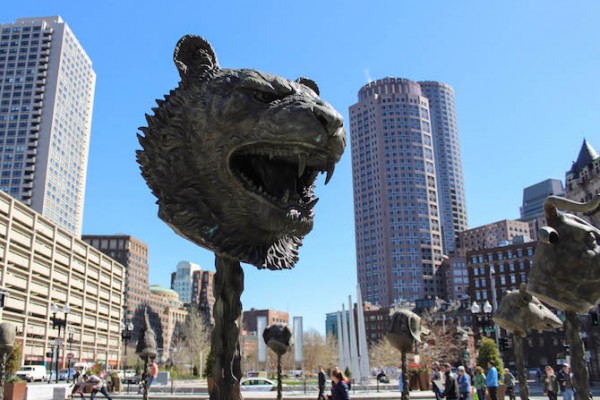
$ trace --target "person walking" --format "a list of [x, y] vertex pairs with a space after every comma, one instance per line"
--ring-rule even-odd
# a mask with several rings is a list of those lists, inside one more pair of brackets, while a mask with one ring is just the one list
[[563, 366], [562, 371], [559, 373], [558, 378], [563, 397], [563, 400], [574, 400], [573, 374], [570, 370], [569, 364], [565, 363]]
[[332, 400], [350, 400], [348, 385], [346, 383], [344, 375], [339, 371], [334, 370], [331, 375], [331, 378], [333, 383], [332, 394]]
[[437, 400], [441, 400], [441, 394], [444, 389], [444, 383], [443, 374], [441, 370], [440, 365], [437, 361], [432, 364], [432, 372], [430, 377], [432, 385], [432, 388]]
[[503, 378], [504, 378], [504, 382], [506, 389], [506, 395], [508, 395], [510, 400], [516, 400], [515, 392], [515, 388], [516, 380], [513, 374], [511, 373], [510, 372], [508, 368], [505, 368]]
[[156, 361], [153, 361], [150, 368], [150, 371], [148, 379], [148, 391], [149, 391], [152, 384], [158, 375], [159, 370]]
[[498, 372], [495, 366], [495, 362], [492, 360], [488, 360], [488, 368], [485, 385], [487, 389], [490, 396], [491, 400], [497, 400], [498, 378]]
[[547, 395], [549, 400], [557, 400], [559, 390], [559, 383], [554, 371], [552, 367], [549, 365], [545, 367], [546, 377], [544, 383], [544, 394]]
[[90, 400], [94, 400], [95, 397], [98, 392], [102, 393], [107, 399], [112, 400], [106, 389], [105, 382], [97, 375], [86, 372], [85, 376], [86, 378], [86, 385], [91, 387], [92, 389]]
[[464, 366], [458, 366], [458, 376], [457, 381], [459, 389], [460, 397], [461, 400], [468, 400], [471, 392], [471, 381], [470, 377], [466, 372]]
[[483, 368], [479, 366], [478, 365], [475, 369], [475, 374], [473, 380], [473, 385], [475, 388], [477, 393], [478, 399], [479, 400], [485, 400], [485, 391], [486, 389], [485, 384], [486, 378], [483, 372]]
[[448, 363], [444, 363], [442, 366], [444, 371], [445, 377], [445, 387], [444, 391], [441, 395], [441, 397], [450, 400], [459, 400], [459, 389], [456, 377], [451, 371], [451, 365]]
[[326, 382], [326, 377], [325, 372], [322, 366], [319, 366], [318, 381], [318, 389], [319, 391], [317, 400], [324, 400], [324, 393]]

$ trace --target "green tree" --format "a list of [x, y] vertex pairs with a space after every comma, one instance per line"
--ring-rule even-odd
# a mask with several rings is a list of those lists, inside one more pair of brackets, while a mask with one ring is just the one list
[[214, 357], [211, 349], [208, 354], [207, 358], [206, 359], [206, 366], [203, 372], [205, 378], [212, 377], [212, 366], [214, 359]]
[[493, 360], [498, 371], [499, 377], [503, 374], [503, 370], [504, 370], [502, 361], [499, 355], [499, 351], [496, 345], [495, 341], [489, 338], [483, 338], [478, 349], [477, 364], [487, 371], [489, 361]]

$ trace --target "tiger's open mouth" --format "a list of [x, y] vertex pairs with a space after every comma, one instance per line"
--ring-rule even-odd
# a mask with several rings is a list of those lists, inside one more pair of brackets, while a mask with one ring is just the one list
[[313, 208], [318, 200], [314, 192], [314, 183], [319, 172], [327, 174], [325, 183], [327, 184], [333, 175], [335, 163], [330, 158], [326, 152], [321, 149], [312, 149], [289, 145], [289, 146], [257, 144], [243, 147], [235, 151], [231, 156], [229, 165], [234, 176], [241, 182], [245, 189], [257, 195], [274, 206], [286, 211], [289, 217], [298, 219], [303, 218], [312, 218], [314, 213]]

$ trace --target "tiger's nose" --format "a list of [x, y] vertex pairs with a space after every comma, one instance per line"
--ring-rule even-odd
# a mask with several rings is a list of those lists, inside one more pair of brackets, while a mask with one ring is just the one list
[[331, 136], [335, 135], [338, 131], [343, 125], [343, 119], [339, 113], [333, 109], [325, 108], [321, 106], [316, 106], [312, 109], [315, 115], [325, 129], [327, 133]]

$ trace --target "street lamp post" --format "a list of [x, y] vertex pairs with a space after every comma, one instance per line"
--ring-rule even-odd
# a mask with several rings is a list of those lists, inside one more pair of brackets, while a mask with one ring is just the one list
[[[497, 310], [498, 309], [497, 298], [495, 282], [495, 270], [493, 266], [490, 266], [490, 278], [492, 294], [493, 310]], [[494, 323], [494, 332], [496, 344], [497, 347], [499, 347], [499, 330], [497, 324]], [[490, 315], [491, 313], [492, 309], [491, 311], [490, 309]]]
[[[482, 331], [488, 333], [488, 328], [494, 324], [491, 319], [491, 315], [493, 308], [487, 299], [482, 308], [475, 300], [472, 304], [471, 309], [472, 314], [476, 316], [476, 320], [480, 325], [484, 325]], [[497, 335], [495, 335], [495, 336], [497, 340]]]
[[130, 321], [126, 326], [122, 321], [121, 326], [121, 335], [125, 350], [124, 348], [125, 359], [123, 365], [123, 379], [126, 379], [126, 373], [127, 353], [127, 345], [129, 341], [131, 338], [134, 327], [134, 324]]
[[[52, 314], [51, 318], [52, 324], [52, 329], [58, 329], [58, 335], [56, 341], [56, 365], [55, 369], [56, 375], [56, 383], [60, 382], [59, 381], [59, 366], [60, 352], [60, 348], [62, 344], [61, 333], [62, 328], [66, 327], [67, 321], [67, 314], [71, 311], [68, 302], [64, 305], [62, 310], [59, 309], [58, 305], [52, 302], [51, 309]], [[65, 313], [62, 319], [57, 317], [56, 314], [59, 312]]]
[[[69, 346], [69, 352], [73, 351], [72, 350], [72, 345], [74, 332], [72, 327], [68, 327], [68, 337], [67, 341]], [[67, 370], [67, 383], [70, 383], [71, 371], [71, 359], [69, 355], [68, 359]]]

